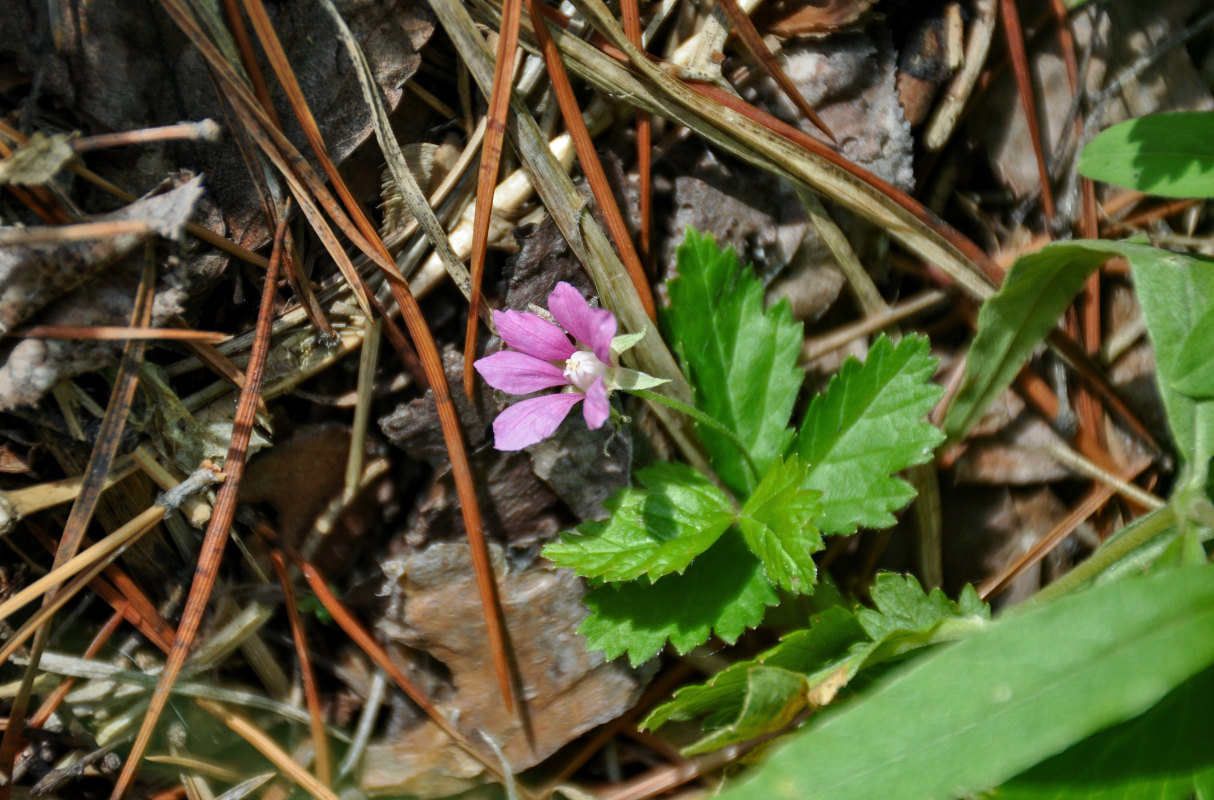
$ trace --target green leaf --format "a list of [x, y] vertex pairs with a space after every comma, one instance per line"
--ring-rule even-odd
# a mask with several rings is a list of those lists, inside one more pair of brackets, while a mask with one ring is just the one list
[[1035, 253], [1021, 257], [1012, 266], [1000, 291], [984, 304], [979, 315], [978, 330], [969, 352], [963, 384], [945, 420], [944, 429], [953, 440], [963, 437], [997, 395], [1007, 387], [1039, 343], [1048, 335], [1089, 274], [1111, 256], [1121, 255], [1130, 261], [1140, 302], [1156, 351], [1160, 389], [1179, 453], [1189, 464], [1198, 463], [1202, 474], [1211, 452], [1210, 431], [1214, 431], [1214, 412], [1208, 403], [1197, 402], [1174, 388], [1180, 348], [1214, 297], [1214, 270], [1209, 260], [1173, 253], [1137, 243], [1087, 240], [1052, 244]]
[[1078, 170], [1087, 177], [1152, 194], [1170, 197], [1214, 198], [1214, 112], [1179, 112], [1152, 115], [1122, 122], [1103, 131], [1082, 150]]
[[[853, 613], [837, 605], [823, 611], [808, 629], [797, 630], [785, 636], [779, 644], [752, 659], [739, 662], [723, 670], [705, 683], [680, 688], [669, 701], [655, 708], [641, 724], [642, 728], [653, 730], [669, 721], [682, 721], [705, 715], [704, 727], [710, 734], [684, 750], [688, 754], [703, 752], [779, 729], [782, 725], [763, 726], [743, 722], [743, 713], [748, 704], [748, 695], [757, 685], [754, 675], [768, 668], [800, 676], [800, 684], [794, 685], [777, 679], [763, 684], [770, 696], [776, 694], [772, 686], [782, 687], [778, 701], [782, 707], [791, 706], [797, 711], [803, 708], [811, 693], [834, 676], [850, 657], [848, 648], [866, 638]], [[764, 703], [778, 702], [770, 697]]]
[[1214, 303], [1214, 261], [1144, 247], [1152, 258], [1130, 259], [1136, 291], [1156, 354], [1157, 381], [1177, 451], [1185, 461], [1190, 472], [1188, 479], [1192, 484], [1203, 487], [1211, 456], [1214, 452], [1214, 402], [1208, 399], [1196, 399], [1174, 388], [1183, 376], [1177, 373], [1184, 344], [1199, 326], [1200, 321]]
[[760, 474], [752, 474], [734, 443], [703, 425], [697, 427], [713, 466], [728, 488], [742, 498], [749, 494], [772, 461], [784, 452], [793, 433], [786, 427], [804, 376], [797, 363], [802, 344], [802, 325], [793, 320], [789, 304], [783, 300], [765, 311], [763, 286], [750, 269], [740, 270], [733, 248], [720, 251], [712, 237], [688, 229], [685, 243], [678, 248], [678, 277], [669, 282], [670, 305], [662, 311], [661, 319], [695, 393], [695, 406], [735, 433], [745, 444]]
[[924, 337], [907, 336], [896, 346], [883, 336], [874, 343], [864, 364], [848, 358], [824, 393], [813, 398], [791, 450], [812, 466], [805, 486], [823, 493], [823, 515], [815, 520], [822, 533], [851, 534], [860, 526], [882, 528], [895, 524], [891, 512], [904, 506], [916, 496], [913, 487], [892, 473], [930, 460], [934, 447], [944, 438], [940, 432], [923, 419], [943, 391], [929, 382], [937, 361], [928, 354], [928, 342]]
[[816, 567], [811, 554], [824, 548], [821, 537], [812, 520], [823, 511], [819, 493], [803, 488], [809, 467], [793, 455], [787, 461], [777, 458], [743, 508], [738, 523], [748, 547], [762, 562], [767, 579], [778, 587], [792, 592], [810, 593], [816, 581]]
[[640, 471], [635, 475], [641, 486], [624, 488], [604, 504], [611, 515], [608, 520], [589, 522], [578, 527], [578, 534], [566, 534], [544, 548], [543, 555], [560, 566], [574, 569], [579, 575], [610, 581], [632, 580], [644, 575], [653, 580], [672, 572], [683, 572], [695, 557], [707, 550], [734, 521], [735, 509], [725, 493], [692, 467], [679, 463], [665, 462]]
[[1214, 351], [1214, 303], [1198, 317], [1189, 331], [1177, 352], [1172, 382], [1175, 389], [1191, 398], [1200, 400], [1214, 398], [1214, 358], [1210, 358]]
[[731, 645], [745, 630], [761, 623], [766, 607], [777, 604], [778, 596], [763, 576], [760, 564], [748, 550], [740, 535], [731, 529], [680, 575], [669, 575], [654, 583], [634, 582], [602, 585], [588, 592], [583, 600], [592, 612], [578, 631], [586, 637], [589, 650], [603, 650], [609, 660], [627, 652], [633, 665], [638, 666], [657, 653], [667, 640], [682, 654], [708, 640], [712, 632]]
[[1048, 800], [1063, 797], [1079, 800], [1122, 800], [1129, 798], [1148, 800], [1182, 800], [1214, 797], [1214, 747], [1210, 739], [1210, 710], [1214, 708], [1214, 670], [1208, 669], [1177, 687], [1142, 716], [1106, 729], [1005, 783], [998, 789], [999, 800]]
[[1035, 349], [1055, 325], [1089, 275], [1101, 266], [1113, 254], [1104, 249], [1078, 247], [1069, 242], [1049, 246], [1016, 260], [1007, 274], [999, 291], [984, 303], [979, 313], [977, 331], [969, 350], [962, 384], [946, 415], [943, 428], [952, 441], [960, 440], [979, 419], [993, 400], [1011, 383]]
[[960, 603], [953, 602], [938, 587], [926, 594], [915, 576], [884, 572], [878, 574], [870, 591], [875, 609], [864, 608], [856, 612], [858, 621], [873, 642], [898, 633], [928, 633], [944, 619], [978, 616], [989, 620], [989, 607], [982, 603], [972, 586], [966, 586]]
[[957, 797], [993, 787], [1103, 728], [1143, 713], [1173, 688], [1214, 663], [1214, 567], [1208, 565], [1110, 583], [1001, 620], [975, 636], [928, 653], [887, 678], [876, 689], [821, 716], [747, 780], [721, 796], [729, 800], [744, 798], [908, 798]]

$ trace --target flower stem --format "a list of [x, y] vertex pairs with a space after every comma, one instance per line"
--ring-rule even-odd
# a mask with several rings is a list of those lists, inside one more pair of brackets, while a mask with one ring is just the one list
[[644, 400], [662, 404], [680, 412], [720, 434], [732, 443], [741, 454], [754, 480], [758, 480], [759, 473], [746, 446], [739, 437], [716, 419], [689, 405], [664, 395], [641, 389], [629, 389], [625, 391]]

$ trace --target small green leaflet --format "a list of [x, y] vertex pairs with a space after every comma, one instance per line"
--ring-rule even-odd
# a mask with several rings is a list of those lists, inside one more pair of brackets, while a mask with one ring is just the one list
[[708, 640], [712, 632], [732, 645], [746, 629], [756, 626], [762, 621], [766, 608], [778, 602], [778, 595], [764, 577], [760, 563], [748, 550], [740, 534], [732, 530], [727, 532], [681, 574], [668, 575], [651, 584], [640, 581], [602, 585], [588, 592], [583, 601], [592, 612], [579, 629], [590, 650], [603, 650], [609, 660], [627, 653], [633, 666], [639, 666], [661, 650], [667, 640], [682, 654]]
[[[985, 626], [990, 612], [971, 587], [966, 587], [957, 603], [951, 601], [937, 588], [926, 595], [914, 577], [881, 572], [870, 592], [876, 608], [852, 612], [837, 606], [826, 610], [808, 628], [791, 632], [777, 645], [754, 659], [736, 663], [703, 684], [681, 688], [670, 701], [653, 710], [641, 726], [652, 730], [668, 721], [705, 716], [704, 727], [709, 733], [683, 751], [687, 754], [702, 753], [781, 729], [783, 723], [765, 727], [748, 709], [779, 708], [782, 716], [827, 702], [861, 670], [931, 644], [949, 641]], [[787, 681], [787, 672], [801, 675], [799, 685]], [[761, 687], [766, 696], [752, 699], [750, 693]], [[782, 675], [760, 676], [768, 669], [778, 669]]]
[[1078, 170], [1087, 177], [1131, 188], [1141, 192], [1169, 197], [1192, 198], [1214, 197], [1214, 113], [1203, 111], [1157, 114], [1126, 121], [1104, 130], [1082, 150]]
[[679, 463], [662, 462], [638, 472], [636, 477], [641, 486], [622, 489], [604, 505], [611, 514], [609, 520], [584, 523], [578, 528], [579, 534], [565, 534], [561, 540], [545, 547], [542, 554], [560, 566], [573, 568], [579, 575], [609, 581], [633, 580], [643, 575], [653, 580], [672, 572], [682, 572], [694, 558], [709, 548], [732, 523], [735, 515], [733, 504], [725, 493], [692, 467]]
[[937, 587], [927, 594], [914, 576], [891, 573], [879, 573], [869, 593], [876, 609], [863, 608], [857, 611], [857, 619], [868, 635], [874, 642], [896, 634], [911, 633], [929, 633], [941, 622], [949, 618], [978, 617], [989, 620], [990, 607], [983, 603], [972, 586], [966, 585], [957, 602], [952, 601]]
[[678, 248], [678, 277], [669, 283], [670, 306], [662, 310], [661, 321], [694, 390], [696, 406], [735, 433], [746, 445], [759, 473], [753, 476], [734, 444], [705, 426], [697, 426], [714, 468], [728, 488], [739, 497], [747, 496], [776, 457], [784, 453], [793, 432], [787, 427], [804, 375], [797, 365], [802, 343], [802, 326], [794, 320], [786, 300], [764, 310], [764, 287], [749, 268], [739, 270], [734, 250], [720, 251], [712, 237], [688, 229], [685, 243]]
[[864, 364], [850, 358], [831, 381], [826, 391], [813, 399], [791, 450], [811, 466], [805, 486], [822, 492], [823, 513], [814, 522], [826, 534], [853, 534], [858, 527], [883, 528], [894, 524], [893, 512], [914, 499], [914, 488], [893, 473], [928, 460], [944, 435], [923, 419], [943, 392], [930, 381], [937, 361], [929, 355], [927, 338], [906, 336], [896, 346], [882, 335], [873, 345]]
[[767, 579], [781, 589], [809, 594], [816, 582], [816, 567], [811, 554], [823, 548], [820, 533], [810, 522], [823, 511], [819, 493], [803, 488], [809, 468], [793, 454], [787, 461], [777, 458], [746, 503], [738, 519], [739, 527], [750, 550], [762, 561]]

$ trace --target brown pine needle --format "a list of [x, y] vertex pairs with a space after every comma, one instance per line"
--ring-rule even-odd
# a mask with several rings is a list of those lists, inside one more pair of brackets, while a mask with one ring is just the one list
[[287, 753], [280, 748], [260, 727], [241, 715], [233, 712], [218, 702], [196, 697], [195, 702], [243, 738], [284, 774], [283, 775], [303, 789], [309, 796], [318, 800], [339, 800], [338, 796], [323, 783], [309, 773]]
[[736, 0], [720, 0], [721, 6], [730, 20], [743, 45], [775, 81], [783, 93], [804, 116], [827, 136], [831, 142], [837, 144], [837, 139], [800, 93], [775, 59], [747, 14], [738, 4]]
[[[652, 157], [652, 125], [649, 113], [637, 108], [635, 115], [637, 143], [637, 158], [639, 209], [639, 231], [637, 247], [639, 256], [649, 275], [653, 278], [655, 265], [652, 259], [651, 246], [652, 211], [651, 161]], [[625, 33], [631, 43], [639, 50], [643, 50], [642, 33], [638, 0], [622, 0], [621, 8]]]
[[575, 146], [578, 158], [613, 241], [649, 319], [656, 320], [656, 307], [646, 274], [631, 240], [624, 220], [612, 192], [579, 108], [557, 47], [541, 15], [538, 0], [527, 0], [529, 14], [533, 21], [533, 29], [544, 58], [561, 113]]
[[502, 10], [502, 26], [499, 35], [493, 85], [489, 100], [486, 131], [482, 146], [482, 153], [478, 176], [474, 225], [473, 247], [470, 265], [470, 285], [469, 309], [464, 352], [465, 359], [463, 381], [466, 398], [472, 400], [475, 375], [473, 364], [476, 358], [476, 341], [482, 293], [483, 271], [487, 248], [493, 196], [496, 185], [505, 131], [505, 120], [510, 97], [515, 52], [517, 45], [522, 0], [504, 0]]
[[1042, 195], [1042, 204], [1047, 226], [1052, 228], [1055, 209], [1050, 179], [1041, 134], [1023, 34], [1020, 17], [1014, 0], [1000, 0], [1000, 9], [1010, 58], [1023, 111], [1025, 115], [1037, 163]]
[[277, 550], [270, 552], [271, 561], [282, 588], [284, 601], [300, 668], [300, 673], [310, 720], [310, 728], [315, 756], [315, 772], [318, 780], [327, 786], [332, 784], [332, 770], [331, 757], [320, 707], [320, 700], [302, 620], [296, 600], [293, 585], [284, 560]]
[[228, 477], [218, 493], [212, 516], [199, 553], [195, 574], [173, 645], [149, 703], [148, 710], [112, 792], [111, 800], [119, 800], [127, 795], [172, 688], [194, 642], [218, 574], [218, 570], [235, 512], [240, 479], [243, 474], [248, 444], [251, 436], [269, 349], [275, 289], [286, 225], [285, 215], [279, 220], [269, 267], [266, 274], [256, 327], [256, 333], [247, 370], [245, 387], [240, 394], [234, 420], [232, 437], [224, 467]]

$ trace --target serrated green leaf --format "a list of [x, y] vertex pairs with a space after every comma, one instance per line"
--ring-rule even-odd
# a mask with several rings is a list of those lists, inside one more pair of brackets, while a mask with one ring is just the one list
[[983, 604], [971, 587], [962, 595], [968, 608], [964, 610], [937, 588], [926, 594], [915, 576], [884, 572], [877, 574], [870, 592], [875, 609], [864, 608], [857, 611], [857, 620], [872, 640], [876, 641], [895, 633], [927, 633], [945, 619], [975, 615], [989, 619], [989, 607]]
[[928, 460], [943, 434], [923, 419], [943, 391], [929, 382], [937, 361], [929, 355], [927, 339], [908, 335], [896, 347], [883, 335], [874, 343], [864, 364], [849, 358], [822, 394], [814, 398], [806, 414], [791, 450], [812, 466], [805, 486], [822, 492], [823, 513], [815, 522], [824, 534], [851, 534], [860, 526], [880, 529], [896, 522], [891, 512], [905, 506], [915, 496], [914, 488], [893, 473]]
[[[779, 644], [754, 658], [733, 664], [704, 683], [680, 688], [669, 701], [655, 708], [641, 724], [641, 728], [653, 730], [669, 721], [686, 720], [705, 715], [704, 730], [715, 731], [733, 725], [738, 718], [746, 701], [749, 674], [752, 670], [768, 668], [794, 672], [801, 676], [804, 687], [791, 688], [785, 698], [790, 701], [798, 697], [804, 697], [836, 671], [848, 657], [849, 647], [867, 638], [852, 612], [836, 605], [823, 611], [808, 629], [797, 630], [785, 636]], [[690, 746], [692, 750], [702, 751], [707, 742], [701, 740]]]
[[1210, 710], [1214, 708], [1214, 670], [1209, 669], [1187, 680], [1141, 716], [1102, 731], [1007, 782], [997, 789], [1000, 800], [1049, 800], [1063, 797], [1075, 800], [1182, 800], [1214, 797], [1214, 749], [1210, 737]]
[[602, 585], [588, 592], [583, 600], [592, 612], [579, 629], [590, 650], [602, 650], [610, 660], [627, 653], [633, 666], [639, 666], [658, 652], [667, 640], [682, 654], [708, 640], [712, 632], [731, 645], [747, 629], [756, 626], [762, 621], [766, 608], [778, 602], [778, 596], [762, 574], [761, 565], [748, 550], [740, 534], [732, 530], [727, 532], [681, 574], [667, 576], [654, 583], [634, 582]]
[[733, 522], [735, 515], [733, 504], [723, 491], [692, 467], [680, 463], [664, 462], [640, 471], [635, 475], [640, 486], [624, 488], [604, 504], [611, 515], [607, 520], [588, 522], [578, 527], [578, 534], [566, 534], [543, 549], [543, 555], [560, 566], [574, 569], [579, 575], [609, 581], [632, 580], [644, 575], [653, 580], [672, 572], [682, 572], [694, 558], [708, 549]]
[[1110, 127], [1095, 137], [1082, 151], [1077, 169], [1086, 177], [1161, 196], [1188, 198], [1214, 198], [1214, 112], [1178, 112], [1152, 115], [1126, 121]]
[[720, 251], [712, 237], [688, 229], [685, 243], [678, 248], [678, 276], [668, 284], [671, 305], [661, 311], [664, 328], [694, 389], [696, 406], [736, 434], [746, 446], [759, 474], [752, 474], [734, 443], [704, 425], [697, 427], [713, 466], [728, 488], [742, 498], [749, 494], [773, 460], [783, 454], [793, 434], [787, 426], [804, 375], [796, 365], [802, 344], [802, 325], [793, 320], [788, 302], [782, 301], [764, 310], [764, 288], [751, 269], [740, 269], [733, 248]]
[[808, 797], [914, 799], [965, 795], [993, 787], [1100, 730], [1142, 713], [1175, 687], [1214, 663], [1214, 565], [1113, 582], [1003, 619], [977, 635], [930, 652], [890, 676], [879, 687], [815, 721], [745, 781], [721, 796], [727, 800], [758, 797], [801, 800]]
[[824, 547], [821, 536], [811, 521], [823, 511], [819, 493], [803, 488], [810, 467], [794, 455], [785, 460], [777, 458], [745, 504], [738, 518], [738, 523], [748, 547], [762, 562], [766, 578], [780, 589], [809, 594], [816, 582], [816, 566], [811, 555]]

